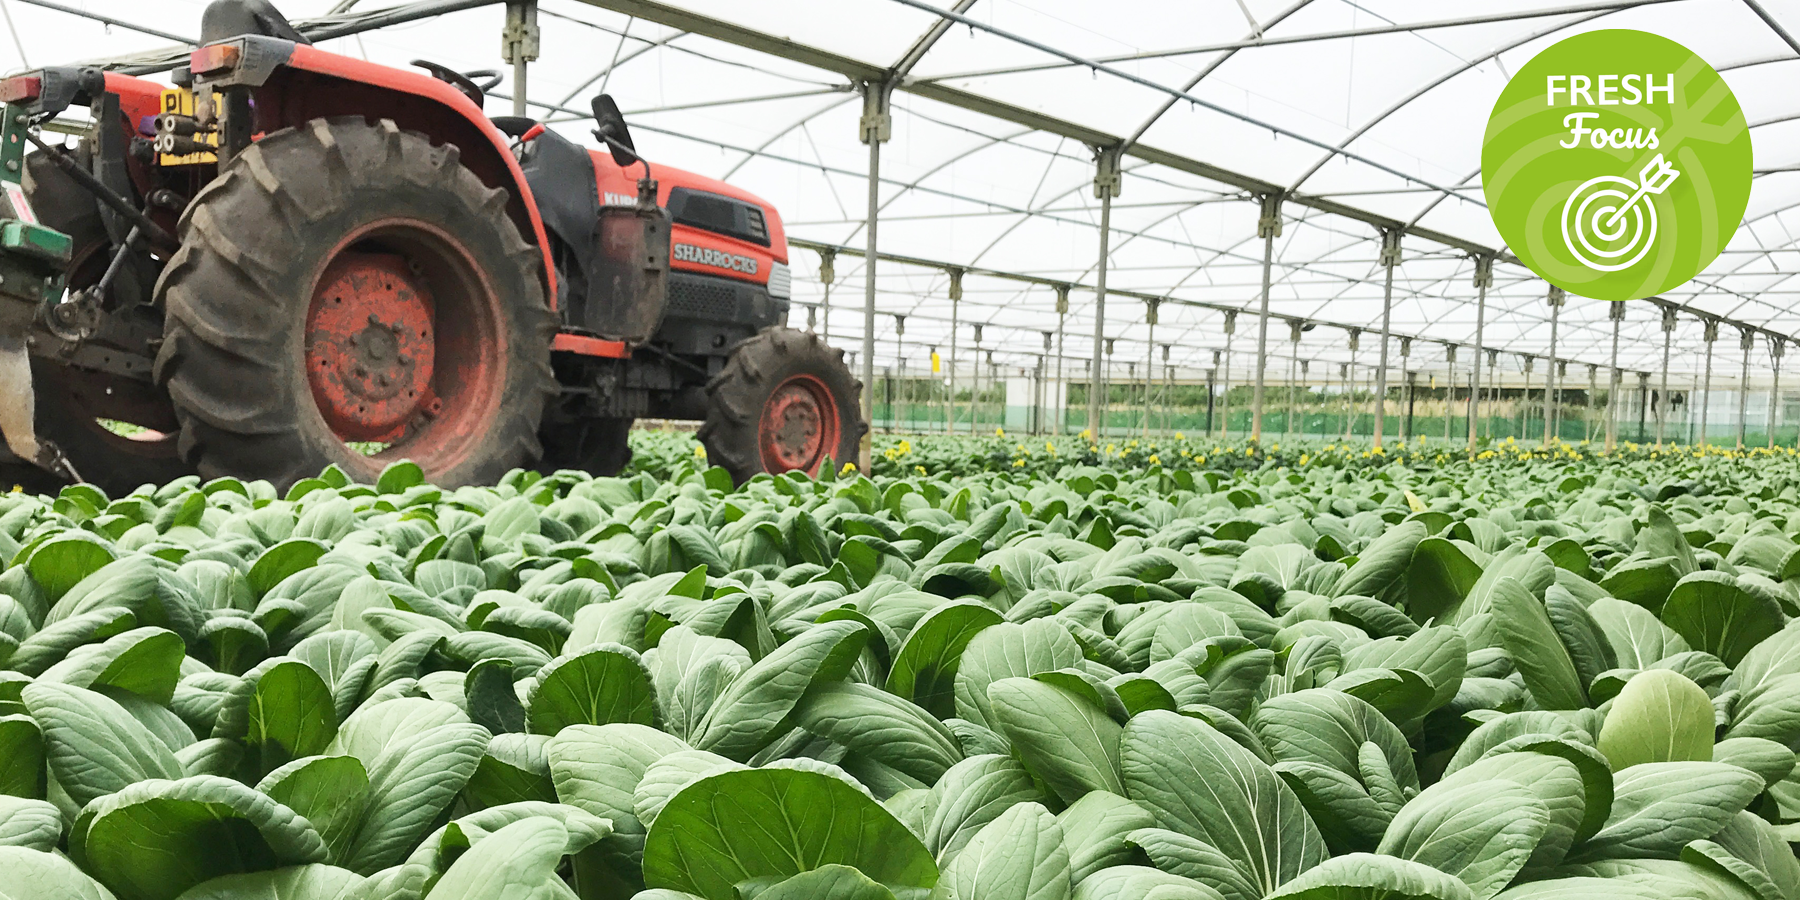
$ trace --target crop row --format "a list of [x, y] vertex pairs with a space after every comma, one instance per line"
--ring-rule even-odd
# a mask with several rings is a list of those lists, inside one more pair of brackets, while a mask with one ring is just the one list
[[1800, 544], [1800, 466], [1792, 457], [1460, 458], [1438, 467], [1315, 455], [1291, 467], [1242, 453], [1226, 472], [1174, 461], [1115, 471], [1069, 464], [911, 477], [759, 477], [739, 488], [667, 439], [666, 479], [515, 472], [493, 488], [438, 489], [403, 462], [364, 486], [331, 469], [280, 496], [265, 483], [184, 480], [114, 499], [81, 485], [53, 497], [0, 495], [0, 897], [146, 900], [486, 900], [492, 898], [963, 900], [1407, 900], [1800, 900], [1800, 771]]

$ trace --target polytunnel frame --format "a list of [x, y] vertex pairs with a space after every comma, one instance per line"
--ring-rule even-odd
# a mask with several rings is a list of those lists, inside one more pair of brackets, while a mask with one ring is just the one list
[[[1262, 288], [1259, 296], [1257, 358], [1251, 434], [1253, 443], [1261, 440], [1266, 369], [1269, 358], [1268, 327], [1275, 236], [1279, 236], [1283, 221], [1281, 206], [1286, 203], [1364, 223], [1376, 229], [1384, 280], [1380, 356], [1375, 372], [1373, 441], [1377, 450], [1382, 446], [1390, 341], [1397, 336], [1405, 349], [1415, 339], [1444, 345], [1451, 379], [1446, 397], [1446, 433], [1454, 387], [1454, 353], [1460, 343], [1442, 338], [1397, 333], [1391, 327], [1394, 268], [1399, 264], [1401, 239], [1408, 234], [1462, 252], [1475, 263], [1474, 285], [1477, 289], [1474, 355], [1469, 375], [1469, 451], [1474, 452], [1478, 439], [1477, 415], [1483, 391], [1482, 355], [1487, 354], [1490, 373], [1502, 348], [1484, 346], [1487, 292], [1493, 283], [1493, 262], [1519, 264], [1516, 258], [1474, 242], [1419, 225], [1420, 219], [1477, 174], [1472, 172], [1452, 188], [1436, 185], [1350, 151], [1350, 145], [1413, 101], [1478, 64], [1524, 44], [1614, 12], [1677, 0], [1613, 0], [1496, 14], [1479, 15], [1314, 34], [1265, 37], [1262, 32], [1311, 4], [1314, 0], [1297, 0], [1266, 22], [1254, 22], [1252, 36], [1242, 41], [1195, 48], [1179, 48], [1092, 59], [1084, 58], [962, 15], [978, 0], [960, 0], [948, 11], [919, 0], [889, 0], [937, 17], [894, 66], [886, 68], [653, 0], [576, 0], [582, 3], [675, 29], [676, 33], [636, 50], [622, 61], [616, 52], [611, 63], [589, 79], [576, 93], [610, 74], [620, 63], [690, 33], [834, 73], [850, 79], [849, 90], [861, 95], [864, 106], [858, 136], [869, 146], [868, 185], [868, 205], [864, 233], [863, 383], [873, 384], [877, 282], [874, 272], [877, 262], [889, 256], [879, 251], [877, 236], [881, 208], [880, 145], [891, 137], [891, 97], [895, 89], [1026, 128], [1013, 136], [990, 137], [987, 144], [964, 150], [932, 168], [887, 201], [920, 187], [921, 182], [957, 159], [1035, 131], [1079, 141], [1094, 153], [1096, 168], [1093, 184], [1102, 203], [1099, 230], [1100, 250], [1094, 266], [1095, 331], [1088, 392], [1090, 433], [1099, 433], [1103, 389], [1109, 366], [1111, 340], [1105, 337], [1111, 201], [1119, 192], [1126, 155], [1148, 166], [1162, 166], [1236, 189], [1261, 206], [1256, 235], [1263, 241]], [[1335, 146], [1227, 109], [1188, 93], [1240, 49], [1391, 33], [1405, 33], [1483, 23], [1580, 14], [1588, 14], [1514, 39], [1426, 83], [1349, 134]], [[1077, 66], [1137, 84], [1168, 96], [1162, 106], [1128, 137], [1122, 139], [1093, 128], [938, 83], [962, 75], [950, 74], [923, 80], [909, 79], [910, 73], [952, 25], [964, 25], [1063, 60], [1059, 63], [994, 70], [985, 73]], [[1326, 153], [1287, 188], [1198, 160], [1143, 145], [1139, 139], [1169, 110], [1184, 100], [1278, 134], [1286, 134]], [[495, 95], [513, 101], [515, 114], [524, 114], [528, 105], [580, 115], [563, 103], [551, 104], [528, 100], [527, 63], [536, 59], [537, 0], [425, 0], [415, 3], [360, 13], [345, 12], [295, 24], [315, 41], [341, 37], [453, 12], [505, 3], [508, 9], [503, 56], [513, 67], [515, 96]], [[1326, 197], [1301, 193], [1299, 189], [1330, 160], [1341, 157], [1358, 161], [1435, 193], [1436, 197], [1409, 221], [1404, 222]], [[1779, 388], [1780, 364], [1788, 335], [1723, 314], [1699, 310], [1683, 302], [1660, 297], [1650, 299], [1662, 308], [1664, 343], [1661, 396], [1667, 404], [1670, 348], [1677, 313], [1688, 312], [1702, 324], [1706, 346], [1702, 402], [1710, 401], [1712, 344], [1722, 323], [1740, 331], [1743, 369], [1738, 392], [1737, 445], [1743, 447], [1750, 352], [1759, 333], [1768, 340], [1775, 386], [1770, 393], [1770, 425], [1774, 423]], [[1225, 51], [1179, 90], [1111, 67], [1113, 62], [1221, 51]], [[1226, 390], [1228, 394], [1230, 347], [1236, 315], [1249, 310], [1228, 304], [1200, 302], [1138, 292], [1114, 290], [1118, 294], [1144, 300], [1151, 330], [1145, 353], [1145, 430], [1149, 428], [1150, 383], [1153, 378], [1154, 327], [1158, 305], [1168, 303], [1218, 310], [1224, 317], [1226, 340]], [[1551, 342], [1547, 353], [1544, 395], [1546, 446], [1551, 438], [1553, 397], [1560, 398], [1556, 380], [1569, 361], [1556, 354], [1557, 314], [1562, 304], [1561, 291], [1552, 287], [1546, 299], [1550, 308]], [[1612, 327], [1606, 439], [1608, 452], [1615, 446], [1619, 408], [1618, 391], [1624, 374], [1618, 365], [1618, 346], [1625, 305], [1616, 303], [1608, 311]], [[1062, 332], [1069, 290], [1084, 284], [982, 269], [982, 274], [1053, 285], [1058, 294], [1058, 384], [1065, 392], [1068, 384], [1060, 378]], [[191, 45], [193, 40], [47, 0], [20, 1]], [[185, 54], [180, 50], [108, 62], [107, 66], [140, 75], [163, 71], [179, 63]], [[1319, 324], [1334, 325], [1350, 335], [1352, 362], [1340, 366], [1347, 380], [1362, 327], [1328, 322], [1319, 317], [1281, 315], [1292, 327], [1296, 355], [1300, 331]], [[746, 154], [737, 166], [761, 155], [777, 139], [852, 98], [828, 104], [782, 131], [755, 150], [736, 149]], [[1755, 0], [1742, 0], [1783, 42], [1800, 54], [1800, 44]], [[1747, 295], [1711, 286], [1740, 300], [1733, 312], [1755, 301], [1775, 307], [1760, 295], [1791, 278], [1797, 273], [1779, 273], [1780, 279]], [[913, 263], [934, 265], [950, 277], [954, 293], [960, 294], [960, 276], [979, 267], [917, 260]], [[1774, 248], [1760, 247], [1743, 263], [1722, 275], [1733, 275], [1750, 262], [1800, 243], [1796, 238]], [[1304, 263], [1283, 263], [1283, 279], [1345, 249], [1335, 246], [1321, 256]], [[828, 269], [830, 256], [849, 249], [795, 239], [792, 243], [820, 250]], [[1648, 372], [1639, 371], [1640, 423], [1648, 401]], [[1768, 212], [1739, 224], [1739, 229], [1800, 206], [1798, 202]], [[862, 392], [863, 418], [872, 419], [873, 390]], [[1020, 220], [990, 244], [988, 250], [1038, 211], [1025, 209]], [[1530, 390], [1530, 361], [1539, 356], [1520, 352], [1526, 368], [1526, 396]], [[1666, 410], [1659, 407], [1657, 418], [1658, 445], [1663, 439]], [[868, 470], [870, 439], [864, 434], [860, 464]], [[1789, 56], [1740, 62], [1734, 68], [1787, 60]], [[1403, 396], [1410, 397], [1416, 372], [1409, 370]], [[1800, 117], [1798, 113], [1757, 123], [1761, 126]], [[1699, 439], [1705, 444], [1707, 417], [1703, 411]], [[1437, 297], [1453, 304], [1467, 306], [1466, 298]], [[1165, 221], [1197, 205], [1197, 201], [1159, 221]], [[1209, 369], [1208, 409], [1212, 404], [1212, 373]], [[842, 87], [792, 94], [834, 93]], [[1231, 250], [1214, 250], [1213, 260], [1229, 255]], [[1341, 275], [1347, 286], [1366, 281]], [[1204, 262], [1182, 279], [1182, 283], [1204, 268]], [[902, 328], [905, 316], [895, 313], [897, 328]], [[1419, 297], [1425, 291], [1409, 285], [1410, 292]], [[1599, 364], [1588, 363], [1591, 379]], [[827, 279], [825, 299], [828, 308], [830, 284]], [[1773, 447], [1774, 427], [1769, 428], [1769, 443]], [[1237, 199], [1222, 193], [1215, 200]], [[1213, 250], [1190, 243], [1193, 250]], [[1050, 332], [1044, 332], [1048, 352]], [[1079, 185], [1059, 198], [1079, 190]], [[1220, 351], [1214, 350], [1215, 366]]]

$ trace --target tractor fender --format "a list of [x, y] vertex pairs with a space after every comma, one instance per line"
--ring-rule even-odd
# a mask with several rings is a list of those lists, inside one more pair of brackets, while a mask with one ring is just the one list
[[[540, 254], [546, 296], [553, 305], [557, 296], [556, 275], [545, 230], [536, 202], [506, 138], [468, 97], [451, 85], [425, 74], [367, 62], [284, 40], [261, 36], [242, 36], [220, 44], [240, 47], [240, 63], [231, 71], [202, 75], [199, 82], [218, 87], [240, 85], [254, 88], [256, 129], [260, 134], [303, 125], [309, 120], [341, 116], [362, 116], [370, 120], [389, 119], [402, 129], [422, 133], [434, 142], [456, 145], [462, 163], [486, 185], [508, 191], [507, 213]], [[208, 48], [204, 47], [194, 53], [197, 64]]]

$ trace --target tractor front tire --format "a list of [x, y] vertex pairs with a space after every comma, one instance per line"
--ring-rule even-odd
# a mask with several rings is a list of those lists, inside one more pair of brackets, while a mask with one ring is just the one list
[[557, 390], [549, 359], [555, 325], [540, 279], [541, 259], [506, 215], [507, 192], [488, 187], [460, 163], [457, 149], [399, 129], [392, 121], [334, 117], [271, 134], [242, 151], [193, 199], [178, 225], [182, 245], [164, 271], [156, 292], [166, 311], [165, 339], [156, 363], [157, 382], [166, 386], [181, 426], [181, 451], [203, 476], [262, 478], [285, 487], [334, 463], [356, 480], [371, 481], [391, 461], [412, 459], [439, 485], [489, 484], [514, 467], [533, 465], [541, 453], [537, 430], [546, 402]]
[[762, 472], [775, 474], [797, 470], [816, 476], [828, 459], [834, 466], [855, 461], [861, 439], [867, 428], [860, 415], [861, 383], [853, 377], [843, 360], [843, 351], [831, 348], [816, 334], [779, 326], [768, 328], [734, 347], [724, 369], [707, 384], [708, 413], [699, 433], [710, 462], [726, 469], [738, 484]]

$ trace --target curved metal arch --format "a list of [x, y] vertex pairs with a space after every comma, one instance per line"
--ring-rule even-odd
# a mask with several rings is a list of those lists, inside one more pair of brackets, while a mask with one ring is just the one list
[[[1180, 98], [1168, 97], [1161, 106], [1121, 143], [1121, 151], [1133, 145], [1164, 115], [1175, 106]], [[1270, 28], [1281, 23], [1311, 4], [1314, 0], [1297, 0], [1292, 5], [1278, 13], [1267, 22], [1259, 24], [1245, 40], [1258, 38]], [[1226, 62], [1235, 57], [1241, 48], [1234, 48], [1226, 51], [1203, 68], [1181, 89], [1181, 93], [1188, 93]]]
[[1349, 146], [1375, 127], [1414, 101], [1447, 82], [1513, 49], [1565, 29], [1609, 15], [1619, 10], [1604, 10], [1541, 30], [1497, 48], [1442, 75], [1400, 100], [1354, 131], [1298, 178], [1290, 187], [1290, 192], [1295, 191], [1334, 158], [1345, 154]]
[[766, 149], [795, 131], [805, 126], [818, 117], [835, 109], [853, 100], [859, 99], [856, 94], [850, 93], [823, 106], [778, 131], [768, 139], [748, 153], [720, 177], [720, 181], [728, 181], [740, 168], [759, 156]]

